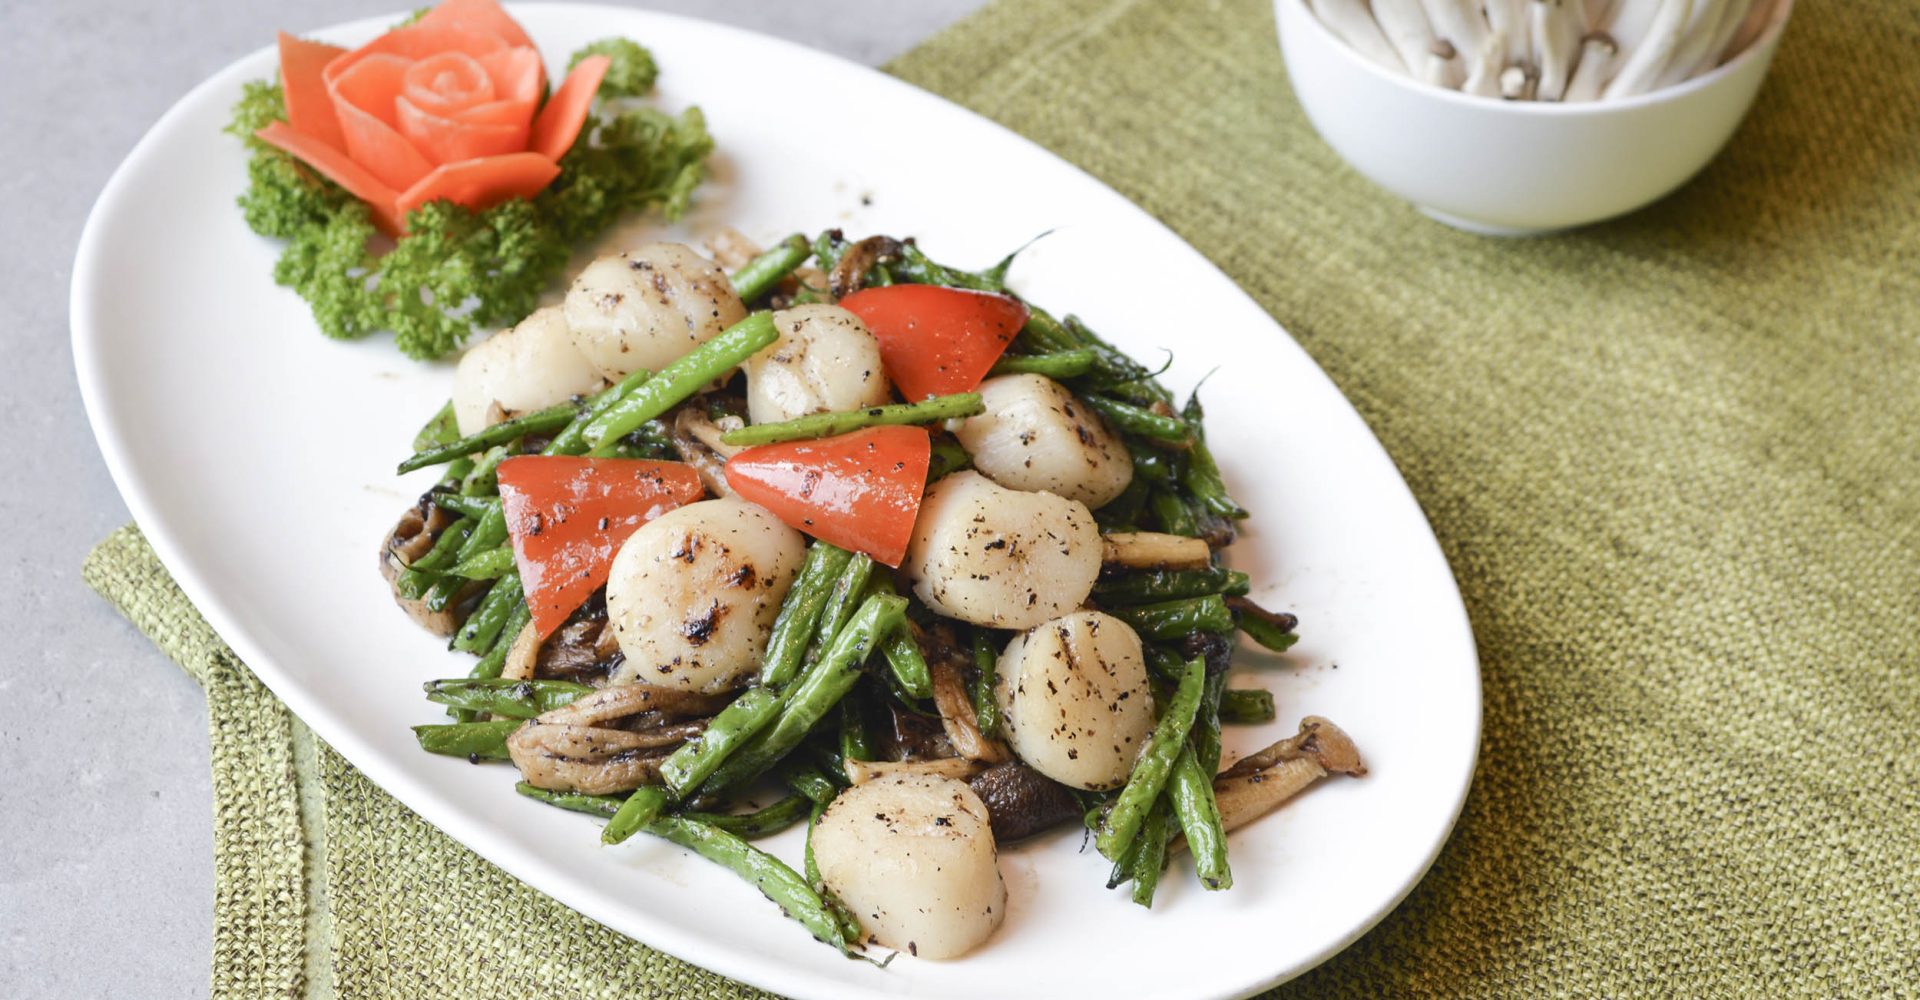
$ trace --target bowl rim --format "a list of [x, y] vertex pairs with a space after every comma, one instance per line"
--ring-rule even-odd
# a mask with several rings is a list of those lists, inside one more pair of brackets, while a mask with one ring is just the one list
[[1354, 48], [1334, 33], [1311, 9], [1307, 0], [1275, 0], [1276, 8], [1289, 4], [1296, 5], [1320, 40], [1340, 52], [1340, 56], [1363, 71], [1418, 95], [1477, 109], [1498, 109], [1516, 114], [1549, 117], [1598, 116], [1673, 101], [1714, 86], [1749, 61], [1760, 58], [1759, 52], [1770, 49], [1783, 31], [1795, 5], [1795, 0], [1762, 0], [1774, 4], [1775, 10], [1767, 25], [1741, 52], [1708, 72], [1673, 85], [1618, 100], [1568, 103], [1553, 101], [1520, 101], [1490, 98], [1425, 84], [1403, 73], [1393, 72], [1361, 56]]

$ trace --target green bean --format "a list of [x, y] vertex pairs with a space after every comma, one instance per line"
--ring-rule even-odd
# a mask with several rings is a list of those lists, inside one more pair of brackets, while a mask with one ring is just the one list
[[1191, 508], [1172, 489], [1156, 488], [1150, 492], [1149, 506], [1163, 532], [1188, 537], [1200, 537], [1203, 532], [1198, 520]]
[[753, 302], [764, 296], [811, 255], [812, 249], [803, 235], [793, 234], [751, 260], [732, 275], [731, 280], [736, 294], [742, 302]]
[[479, 655], [492, 648], [492, 644], [510, 617], [515, 606], [525, 604], [525, 592], [518, 572], [511, 572], [494, 584], [480, 604], [461, 626], [451, 644], [452, 648]]
[[515, 785], [516, 791], [523, 795], [559, 808], [610, 819], [618, 812], [623, 800], [616, 796], [592, 795], [580, 793], [562, 792], [539, 788], [522, 780]]
[[1229, 495], [1217, 464], [1206, 442], [1204, 427], [1204, 412], [1199, 402], [1196, 389], [1181, 412], [1193, 434], [1183, 481], [1189, 493], [1209, 511], [1219, 516], [1236, 520], [1247, 518], [1250, 514]]
[[772, 855], [753, 847], [737, 836], [710, 824], [682, 816], [664, 816], [648, 824], [645, 831], [688, 849], [737, 873], [809, 930], [815, 938], [845, 951], [850, 943], [842, 924], [825, 902], [798, 873]]
[[450, 398], [420, 429], [413, 440], [412, 446], [417, 453], [439, 445], [445, 445], [460, 438], [453, 403]]
[[863, 553], [852, 554], [845, 568], [834, 584], [817, 622], [814, 643], [809, 649], [808, 662], [817, 661], [845, 625], [865, 594], [874, 564], [870, 556]]
[[662, 815], [673, 803], [673, 797], [664, 787], [656, 785], [641, 785], [628, 795], [602, 832], [602, 842], [609, 845], [620, 843], [646, 828]]
[[1128, 622], [1144, 640], [1170, 640], [1195, 632], [1230, 633], [1234, 626], [1233, 617], [1220, 595], [1213, 594], [1200, 597], [1108, 609], [1110, 613]]
[[1058, 380], [1070, 379], [1084, 375], [1093, 367], [1096, 359], [1093, 351], [1084, 347], [1045, 354], [1004, 355], [990, 368], [989, 376], [1026, 373], [1040, 374]]
[[1181, 458], [1180, 454], [1143, 444], [1136, 440], [1126, 442], [1134, 470], [1134, 479], [1144, 479], [1156, 486], [1171, 486], [1180, 478], [1180, 471], [1178, 467]]
[[1201, 704], [1196, 711], [1196, 718], [1188, 741], [1194, 747], [1202, 773], [1210, 780], [1218, 772], [1221, 753], [1221, 725], [1220, 708], [1226, 689], [1227, 674], [1223, 671], [1209, 672], [1203, 691]]
[[1131, 853], [1128, 873], [1133, 882], [1132, 902], [1150, 909], [1159, 879], [1166, 866], [1169, 827], [1167, 801], [1163, 798], [1156, 803], [1144, 822]]
[[439, 488], [457, 491], [463, 487], [466, 479], [473, 471], [475, 464], [471, 458], [461, 458], [448, 463], [445, 467], [440, 481], [436, 484]]
[[975, 630], [972, 641], [972, 652], [976, 668], [972, 699], [978, 730], [988, 738], [997, 738], [1000, 733], [1000, 710], [995, 692], [998, 651], [994, 647], [990, 636], [984, 630]]
[[1259, 615], [1242, 613], [1234, 617], [1240, 630], [1262, 647], [1275, 652], [1283, 652], [1292, 647], [1300, 638], [1297, 634], [1266, 618]]
[[1088, 405], [1103, 415], [1115, 428], [1123, 433], [1183, 444], [1191, 440], [1191, 428], [1182, 418], [1152, 412], [1148, 409], [1095, 394], [1088, 394], [1082, 397]]
[[795, 764], [788, 767], [784, 780], [789, 787], [807, 798], [816, 805], [825, 806], [838, 794], [840, 787], [817, 768], [804, 764]]
[[1114, 861], [1131, 845], [1154, 802], [1159, 798], [1181, 750], [1185, 745], [1203, 694], [1206, 674], [1204, 658], [1197, 657], [1187, 662], [1182, 678], [1153, 732], [1146, 750], [1138, 760], [1095, 839], [1096, 848], [1102, 856]]
[[860, 409], [807, 415], [776, 423], [749, 425], [722, 434], [722, 443], [732, 446], [750, 446], [834, 436], [876, 426], [925, 424], [973, 416], [985, 411], [979, 393], [958, 393], [905, 404], [891, 404]]
[[1146, 644], [1145, 651], [1149, 668], [1157, 678], [1168, 684], [1177, 685], [1185, 671], [1185, 658], [1167, 647], [1155, 644]]
[[579, 414], [577, 406], [570, 402], [506, 420], [450, 443], [419, 451], [399, 465], [397, 471], [401, 474], [467, 456], [530, 434], [549, 434], [559, 431], [573, 421]]
[[924, 699], [932, 696], [930, 668], [909, 626], [904, 624], [884, 637], [882, 650], [902, 692], [912, 699]]
[[515, 453], [512, 445], [499, 445], [486, 451], [468, 474], [462, 478], [460, 493], [472, 497], [495, 497], [498, 492], [498, 467], [501, 462]]
[[455, 514], [471, 518], [479, 518], [500, 507], [501, 501], [498, 497], [476, 496], [459, 493], [442, 491], [430, 494], [430, 499], [434, 505]]
[[589, 443], [585, 435], [592, 422], [649, 381], [653, 374], [645, 369], [638, 369], [625, 376], [613, 386], [601, 391], [588, 402], [585, 412], [553, 438], [540, 454], [547, 455], [577, 455], [586, 451]]
[[516, 603], [507, 621], [498, 634], [491, 649], [477, 662], [470, 672], [469, 678], [479, 680], [490, 680], [500, 677], [506, 658], [522, 630], [530, 625], [531, 613], [525, 602]]
[[504, 679], [496, 678], [460, 678], [429, 681], [423, 686], [429, 701], [457, 708], [514, 718], [531, 718], [571, 703], [595, 690], [587, 685], [559, 680]]
[[420, 725], [412, 727], [421, 748], [432, 753], [465, 757], [475, 761], [483, 759], [504, 760], [510, 759], [506, 745], [506, 738], [523, 723], [521, 719], [499, 721]]
[[861, 675], [862, 665], [880, 637], [903, 621], [906, 601], [896, 596], [876, 595], [868, 598], [840, 631], [820, 659], [787, 693], [778, 719], [754, 741], [726, 761], [701, 787], [705, 793], [717, 794], [757, 776], [798, 746], [815, 725], [844, 697]]
[[439, 576], [428, 588], [422, 599], [428, 610], [437, 613], [445, 611], [472, 581], [450, 576]]
[[1228, 724], [1260, 724], [1272, 721], [1276, 716], [1274, 700], [1270, 691], [1259, 689], [1237, 689], [1224, 691], [1219, 710], [1220, 722]]
[[807, 818], [813, 804], [805, 795], [789, 795], [766, 807], [746, 813], [731, 814], [691, 811], [680, 813], [682, 817], [706, 823], [747, 840], [756, 839], [782, 831]]
[[875, 752], [859, 704], [859, 694], [857, 690], [849, 693], [840, 703], [839, 737], [841, 757], [845, 760], [871, 761], [875, 759]]
[[816, 541], [810, 548], [799, 574], [786, 595], [772, 629], [762, 671], [762, 683], [774, 687], [784, 685], [797, 672], [824, 608], [853, 554], [825, 542]]
[[408, 599], [420, 599], [444, 574], [445, 568], [454, 563], [460, 550], [475, 527], [473, 519], [461, 518], [447, 525], [429, 550], [397, 574], [394, 581], [394, 588], [397, 594]]
[[447, 575], [479, 580], [501, 578], [513, 571], [515, 566], [515, 554], [510, 544], [504, 544], [496, 548], [484, 551], [463, 559], [446, 571]]
[[1061, 324], [1071, 345], [1091, 348], [1097, 353], [1099, 370], [1114, 382], [1108, 391], [1135, 390], [1130, 395], [1149, 407], [1156, 402], [1171, 405], [1172, 395], [1157, 383], [1155, 375], [1138, 362], [1100, 337], [1075, 316], [1068, 315]]
[[1002, 278], [990, 273], [970, 272], [942, 265], [931, 260], [912, 242], [903, 242], [899, 259], [888, 266], [893, 278], [906, 283], [935, 285], [1004, 294], [1005, 288]]
[[1135, 475], [1120, 495], [1094, 511], [1096, 522], [1104, 531], [1132, 531], [1137, 529], [1151, 492], [1151, 485], [1145, 478]]
[[1198, 875], [1204, 887], [1210, 890], [1224, 890], [1232, 887], [1232, 876], [1228, 860], [1225, 830], [1213, 791], [1211, 774], [1201, 766], [1193, 746], [1189, 745], [1181, 750], [1169, 778], [1168, 795], [1195, 862]]
[[1219, 594], [1236, 595], [1246, 593], [1251, 583], [1248, 574], [1220, 567], [1201, 570], [1148, 571], [1131, 572], [1096, 582], [1093, 593], [1105, 604], [1135, 604]]
[[675, 797], [685, 797], [706, 780], [731, 754], [754, 738], [777, 717], [782, 704], [781, 696], [769, 687], [755, 687], [744, 692], [712, 718], [705, 730], [669, 755], [659, 768], [662, 781]]
[[1048, 354], [1083, 348], [1055, 317], [1038, 306], [1028, 303], [1029, 318], [1015, 342], [1022, 350], [1032, 354]]
[[955, 472], [971, 467], [971, 457], [957, 441], [943, 436], [935, 439], [932, 445], [928, 476], [928, 483]]
[[661, 415], [778, 338], [770, 313], [762, 311], [753, 313], [662, 369], [659, 373], [594, 417], [582, 433], [592, 455], [608, 455], [620, 438]]

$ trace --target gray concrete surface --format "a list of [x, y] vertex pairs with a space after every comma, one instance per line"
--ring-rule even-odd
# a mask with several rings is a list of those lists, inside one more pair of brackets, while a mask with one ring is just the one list
[[[0, 580], [0, 630], [15, 643], [0, 670], [0, 997], [194, 997], [207, 991], [212, 914], [211, 808], [203, 696], [197, 687], [83, 585], [78, 567], [89, 546], [128, 518], [97, 452], [80, 403], [68, 345], [67, 298], [73, 252], [92, 201], [124, 154], [175, 98], [235, 58], [270, 41], [276, 28], [300, 31], [410, 6], [403, 0], [197, 0], [188, 4], [137, 0], [0, 0], [0, 345], [0, 456], [0, 522], [7, 534]], [[979, 5], [981, 0], [655, 0], [644, 5], [775, 33], [864, 63], [881, 63]]]

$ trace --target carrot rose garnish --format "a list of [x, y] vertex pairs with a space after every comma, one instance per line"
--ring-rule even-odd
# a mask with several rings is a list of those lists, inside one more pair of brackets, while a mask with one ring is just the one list
[[596, 54], [579, 61], [557, 92], [569, 98], [540, 107], [546, 83], [545, 67], [524, 30], [493, 0], [446, 0], [417, 21], [391, 31], [352, 51], [281, 35], [279, 50], [288, 121], [258, 130], [255, 136], [297, 158], [366, 203], [375, 222], [390, 235], [399, 235], [411, 210], [440, 199], [479, 211], [513, 198], [531, 198], [549, 185], [561, 171], [557, 163], [578, 136], [609, 60]]

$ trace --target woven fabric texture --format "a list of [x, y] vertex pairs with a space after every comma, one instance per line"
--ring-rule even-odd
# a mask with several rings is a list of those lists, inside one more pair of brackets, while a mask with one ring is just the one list
[[[1502, 242], [1453, 233], [1367, 186], [1318, 141], [1288, 92], [1268, 6], [1255, 0], [1002, 0], [898, 61], [895, 73], [997, 119], [1084, 167], [1167, 222], [1256, 296], [1324, 366], [1379, 434], [1431, 519], [1465, 593], [1483, 658], [1486, 711], [1480, 770], [1455, 836], [1413, 896], [1354, 947], [1279, 992], [1299, 996], [1911, 995], [1920, 983], [1920, 74], [1905, 70], [1920, 47], [1920, 9], [1907, 2], [1802, 2], [1755, 109], [1725, 154], [1675, 196], [1621, 221], [1549, 238]], [[754, 993], [615, 936], [502, 874], [400, 807], [314, 738], [218, 643], [131, 527], [106, 540], [88, 561], [88, 580], [207, 686], [217, 799], [214, 996], [731, 997]], [[458, 914], [442, 886], [461, 885]]]

